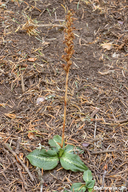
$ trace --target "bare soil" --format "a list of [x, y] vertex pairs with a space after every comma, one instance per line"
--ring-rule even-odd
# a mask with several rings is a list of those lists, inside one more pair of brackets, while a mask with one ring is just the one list
[[[65, 21], [66, 10], [72, 9], [75, 13], [74, 32], [75, 37], [74, 44], [75, 52], [72, 59], [73, 63], [70, 70], [69, 80], [65, 142], [79, 146], [85, 151], [80, 157], [92, 172], [96, 187], [125, 187], [124, 191], [127, 191], [128, 185], [128, 79], [128, 49], [127, 45], [128, 39], [128, 8], [126, 0], [115, 0], [111, 1], [107, 0], [55, 0], [2, 0], [0, 3], [0, 192], [24, 192], [41, 191], [40, 184], [43, 178], [43, 191], [62, 191], [65, 189], [69, 190], [71, 185], [75, 182], [83, 182], [82, 173], [75, 173], [63, 170], [59, 164], [54, 170], [42, 172], [29, 164], [26, 155], [39, 146], [39, 143], [48, 147], [48, 140], [57, 134], [61, 136], [62, 132], [64, 104], [65, 82], [65, 72], [62, 67], [63, 62], [62, 57], [64, 53], [64, 32], [63, 27], [44, 27], [43, 24], [58, 24], [62, 25]], [[28, 20], [34, 22], [36, 27], [32, 35], [22, 28]], [[37, 103], [40, 97], [44, 99], [42, 103]], [[8, 144], [12, 148], [9, 150]]]

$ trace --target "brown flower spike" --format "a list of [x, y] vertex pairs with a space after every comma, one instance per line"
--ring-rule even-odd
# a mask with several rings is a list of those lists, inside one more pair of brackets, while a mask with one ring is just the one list
[[63, 50], [66, 52], [66, 55], [62, 55], [62, 57], [66, 62], [68, 64], [64, 65], [63, 66], [65, 71], [68, 72], [70, 67], [72, 64], [72, 63], [71, 59], [74, 52], [74, 47], [73, 43], [74, 35], [72, 31], [74, 30], [73, 26], [72, 28], [73, 22], [75, 19], [71, 16], [73, 16], [73, 11], [71, 10], [69, 11], [68, 12], [66, 16], [66, 28], [64, 29], [65, 35], [64, 34], [65, 40], [63, 43], [65, 43], [67, 47]]
[[69, 11], [68, 12], [66, 16], [66, 27], [64, 31], [65, 35], [64, 34], [65, 39], [64, 43], [66, 44], [66, 48], [64, 50], [66, 53], [66, 55], [62, 55], [62, 57], [66, 62], [66, 64], [63, 64], [63, 67], [66, 73], [66, 81], [65, 92], [64, 109], [64, 115], [63, 128], [62, 135], [61, 148], [63, 147], [64, 137], [65, 126], [66, 118], [66, 113], [67, 97], [68, 81], [69, 70], [71, 65], [72, 65], [72, 63], [71, 59], [74, 52], [74, 47], [73, 43], [74, 35], [72, 31], [74, 30], [73, 26], [72, 28], [73, 22], [75, 19], [71, 16], [73, 16], [73, 11], [71, 10]]

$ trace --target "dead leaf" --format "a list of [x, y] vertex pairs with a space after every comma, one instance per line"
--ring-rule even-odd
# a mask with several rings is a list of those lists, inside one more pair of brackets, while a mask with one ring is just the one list
[[111, 50], [113, 47], [112, 43], [103, 43], [105, 44], [101, 44], [101, 45], [104, 49]]
[[6, 116], [12, 119], [15, 119], [16, 117], [16, 115], [14, 114], [5, 113]]
[[97, 72], [102, 75], [106, 75], [110, 73], [112, 73], [116, 70], [107, 70], [102, 72], [100, 71]]
[[35, 135], [31, 132], [28, 133], [28, 138], [34, 140], [35, 139]]
[[23, 158], [24, 154], [23, 153], [19, 153], [19, 157], [23, 162]]
[[117, 58], [121, 55], [119, 53], [118, 55], [115, 51], [112, 55], [113, 58]]
[[36, 25], [31, 18], [29, 19], [28, 20], [22, 27], [21, 30], [25, 30], [29, 35], [38, 35], [36, 29], [37, 28]]
[[37, 60], [37, 58], [28, 58], [27, 60], [31, 62], [33, 62]]

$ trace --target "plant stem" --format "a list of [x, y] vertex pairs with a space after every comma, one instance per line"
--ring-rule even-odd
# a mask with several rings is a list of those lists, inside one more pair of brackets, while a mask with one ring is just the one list
[[66, 118], [66, 113], [67, 99], [67, 95], [68, 83], [69, 69], [69, 67], [66, 73], [66, 79], [65, 92], [64, 105], [64, 115], [63, 128], [62, 135], [61, 148], [63, 147], [64, 137], [65, 128]]
[[71, 58], [74, 52], [74, 47], [73, 42], [74, 36], [73, 32], [72, 32], [74, 28], [70, 26], [74, 23], [73, 22], [74, 18], [72, 18], [73, 14], [73, 13], [72, 9], [70, 12], [69, 10], [66, 16], [66, 22], [65, 26], [66, 28], [64, 29], [65, 35], [64, 34], [65, 38], [65, 40], [66, 41], [62, 42], [66, 44], [66, 48], [64, 50], [66, 53], [66, 55], [62, 55], [62, 58], [66, 61], [66, 65], [64, 64], [62, 65], [66, 73], [66, 81], [65, 90], [64, 107], [64, 117], [63, 126], [62, 135], [61, 148], [63, 148], [64, 138], [65, 125], [66, 121], [66, 113], [67, 97], [68, 81], [69, 71], [70, 67], [72, 64]]

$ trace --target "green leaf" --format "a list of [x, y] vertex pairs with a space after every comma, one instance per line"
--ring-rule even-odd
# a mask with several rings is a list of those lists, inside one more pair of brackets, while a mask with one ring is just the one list
[[45, 149], [39, 150], [37, 149], [35, 150], [28, 155], [27, 157], [32, 165], [37, 167], [42, 168], [45, 170], [50, 170], [56, 167], [59, 161], [59, 159], [57, 153], [55, 151], [51, 150], [46, 151]]
[[82, 172], [88, 169], [88, 167], [83, 163], [78, 155], [74, 154], [68, 153], [65, 151], [60, 159], [60, 162], [63, 168], [67, 170], [71, 170], [75, 172], [79, 171], [83, 171]]
[[86, 191], [86, 187], [85, 184], [79, 183], [74, 183], [71, 187], [71, 191], [74, 192], [85, 192]]
[[64, 151], [64, 149], [62, 148], [60, 148], [59, 153], [59, 158], [63, 155]]
[[93, 188], [89, 188], [88, 191], [89, 192], [93, 192], [91, 191], [95, 192]]
[[74, 146], [73, 145], [66, 145], [65, 150], [66, 153], [75, 153], [73, 152]]
[[68, 145], [65, 147], [65, 151], [68, 153], [72, 153], [72, 154], [76, 153], [77, 155], [77, 153], [81, 154], [85, 151], [82, 150], [78, 147], [72, 145]]
[[57, 152], [60, 150], [61, 146], [58, 144], [62, 144], [61, 143], [62, 138], [58, 135], [56, 135], [53, 137], [54, 138], [49, 140], [49, 144], [52, 148], [54, 150]]
[[91, 180], [86, 182], [86, 186], [89, 190], [90, 187], [90, 189], [94, 187], [95, 181], [96, 180]]
[[84, 170], [83, 179], [87, 184], [87, 180], [88, 181], [92, 180], [92, 172], [90, 170], [86, 170], [85, 172]]

